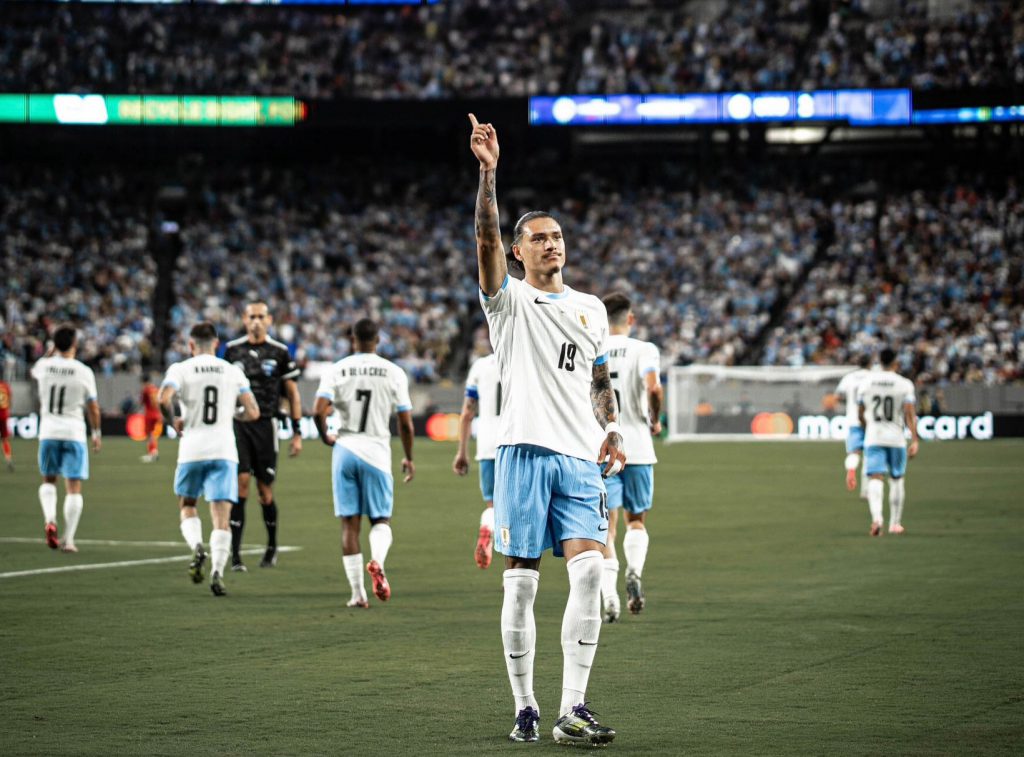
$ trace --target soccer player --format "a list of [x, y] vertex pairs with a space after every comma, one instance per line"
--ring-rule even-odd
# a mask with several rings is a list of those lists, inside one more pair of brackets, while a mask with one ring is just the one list
[[0, 379], [0, 445], [2, 449], [7, 468], [10, 472], [14, 472], [14, 466], [12, 450], [9, 439], [10, 435], [9, 422], [9, 416], [11, 404], [11, 390], [8, 383]]
[[663, 394], [660, 378], [660, 352], [654, 344], [629, 337], [636, 321], [629, 298], [621, 293], [613, 293], [604, 298], [611, 334], [608, 341], [608, 366], [617, 401], [625, 447], [629, 450], [629, 465], [618, 475], [606, 479], [609, 513], [609, 531], [606, 545], [602, 586], [605, 622], [615, 622], [620, 616], [620, 603], [616, 588], [619, 566], [615, 549], [619, 508], [624, 511], [627, 528], [623, 543], [626, 560], [627, 605], [632, 614], [640, 614], [646, 603], [641, 581], [649, 540], [645, 525], [646, 516], [653, 503], [654, 479], [653, 466], [657, 462], [652, 437], [661, 433], [660, 416]]
[[[903, 534], [902, 516], [905, 499], [904, 479], [908, 457], [913, 458], [918, 452], [918, 441], [915, 390], [912, 382], [896, 373], [896, 353], [887, 347], [880, 354], [881, 371], [871, 371], [859, 384], [857, 394], [860, 422], [864, 429], [865, 472], [868, 476], [868, 500], [872, 521], [870, 536], [878, 536], [882, 534], [884, 479], [889, 475], [890, 534]], [[912, 442], [907, 447], [905, 431], [909, 427]]]
[[494, 180], [500, 149], [494, 127], [471, 116], [471, 148], [480, 168], [475, 220], [481, 301], [497, 358], [504, 399], [497, 439], [494, 503], [497, 548], [505, 555], [504, 596], [501, 625], [505, 661], [515, 700], [516, 723], [508, 738], [513, 741], [538, 741], [539, 710], [532, 686], [536, 635], [533, 607], [538, 586], [540, 558], [547, 548], [566, 559], [570, 590], [560, 633], [564, 658], [561, 705], [552, 733], [556, 741], [589, 745], [609, 744], [616, 732], [598, 723], [584, 698], [601, 628], [600, 586], [608, 524], [606, 493], [601, 473], [614, 474], [626, 463], [607, 363], [608, 317], [601, 300], [563, 285], [565, 246], [561, 226], [547, 212], [526, 213], [514, 226], [511, 254], [525, 272], [525, 280], [511, 279], [501, 238]]
[[[413, 460], [413, 428], [407, 376], [401, 368], [376, 354], [379, 337], [378, 325], [370, 319], [360, 319], [352, 329], [353, 354], [336, 362], [322, 378], [316, 394], [314, 418], [321, 440], [332, 448], [332, 486], [335, 514], [341, 520], [343, 564], [352, 592], [348, 607], [369, 608], [363, 579], [360, 537], [361, 518], [365, 515], [371, 523], [369, 538], [371, 557], [365, 568], [372, 578], [374, 594], [383, 602], [391, 597], [391, 589], [384, 570], [385, 560], [392, 544], [393, 485], [389, 419], [393, 411], [397, 413], [399, 435], [405, 452], [401, 465], [405, 483], [412, 481], [415, 471]], [[337, 434], [329, 432], [326, 420], [336, 407], [341, 417]]]
[[493, 353], [479, 358], [471, 366], [466, 382], [465, 397], [460, 419], [458, 449], [453, 462], [453, 471], [462, 477], [467, 474], [469, 467], [467, 449], [473, 418], [477, 417], [476, 459], [479, 465], [480, 485], [485, 507], [481, 515], [475, 558], [478, 568], [486, 569], [492, 562], [494, 524], [493, 505], [495, 442], [496, 428], [501, 409], [501, 390], [496, 359]]
[[[82, 481], [89, 479], [86, 418], [87, 412], [93, 451], [98, 453], [101, 448], [101, 417], [93, 371], [75, 358], [77, 347], [77, 331], [71, 324], [62, 324], [53, 333], [53, 353], [35, 362], [30, 373], [37, 383], [41, 408], [39, 434], [39, 466], [43, 481], [38, 492], [44, 516], [46, 544], [51, 548], [70, 553], [77, 552], [75, 536], [83, 509]], [[66, 494], [63, 506], [65, 523], [63, 539], [59, 539], [56, 518], [57, 489], [56, 484], [58, 476], [64, 477]]]
[[144, 414], [145, 431], [147, 438], [147, 453], [140, 458], [143, 463], [150, 463], [158, 461], [158, 426], [161, 420], [161, 413], [158, 398], [159, 391], [157, 386], [153, 384], [150, 376], [147, 372], [141, 377], [142, 387], [140, 399]]
[[[165, 423], [180, 435], [174, 490], [179, 498], [181, 533], [194, 555], [188, 571], [194, 583], [201, 583], [207, 554], [203, 546], [202, 527], [196, 504], [201, 494], [210, 504], [212, 527], [209, 543], [212, 566], [210, 589], [216, 597], [227, 594], [223, 579], [231, 542], [229, 523], [230, 510], [237, 497], [238, 477], [238, 455], [235, 442], [233, 421], [237, 405], [241, 404], [244, 420], [258, 420], [260, 412], [245, 375], [236, 366], [216, 357], [218, 341], [215, 327], [210, 322], [200, 322], [191, 328], [189, 346], [192, 357], [169, 367], [161, 386], [159, 401]], [[173, 402], [177, 395], [183, 410], [181, 418], [174, 417]]]
[[278, 507], [274, 497], [273, 486], [277, 472], [278, 439], [276, 415], [282, 394], [288, 398], [292, 434], [288, 453], [292, 458], [300, 453], [302, 446], [300, 427], [302, 415], [301, 400], [295, 380], [300, 372], [284, 344], [269, 337], [268, 330], [273, 320], [265, 302], [248, 303], [242, 316], [247, 335], [228, 342], [223, 357], [241, 369], [248, 379], [260, 409], [259, 419], [251, 422], [236, 421], [234, 430], [238, 448], [239, 469], [238, 498], [231, 512], [232, 552], [232, 571], [246, 571], [240, 552], [245, 521], [245, 507], [252, 475], [256, 477], [258, 493], [267, 534], [267, 546], [259, 567], [267, 568], [275, 566], [277, 561], [277, 539]]
[[[834, 392], [845, 402], [847, 422], [846, 449], [845, 467], [846, 471], [846, 486], [849, 492], [857, 487], [857, 470], [861, 463], [861, 455], [864, 444], [864, 429], [860, 422], [856, 394], [859, 384], [869, 373], [870, 355], [864, 354], [857, 358], [857, 369], [843, 376]], [[867, 498], [866, 474], [863, 474], [861, 484], [861, 498]]]

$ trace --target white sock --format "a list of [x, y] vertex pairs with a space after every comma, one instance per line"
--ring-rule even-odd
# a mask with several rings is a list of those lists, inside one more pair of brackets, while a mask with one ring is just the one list
[[343, 555], [343, 561], [344, 569], [352, 590], [352, 600], [364, 600], [367, 598], [365, 590], [362, 557], [361, 552], [353, 555]]
[[597, 647], [601, 627], [600, 606], [600, 588], [604, 554], [597, 550], [588, 550], [577, 555], [568, 561], [566, 565], [569, 578], [570, 590], [562, 625], [561, 638], [564, 659], [563, 670], [563, 685], [559, 716], [566, 714], [575, 706], [584, 703], [587, 684]]
[[649, 542], [649, 535], [644, 526], [640, 528], [629, 528], [624, 537], [623, 548], [626, 558], [626, 573], [635, 573], [638, 577], [642, 576], [644, 566], [647, 554]]
[[606, 608], [611, 600], [618, 601], [617, 588], [617, 580], [619, 568], [619, 561], [614, 558], [604, 558], [601, 583], [601, 593], [604, 604]]
[[480, 519], [480, 527], [489, 529], [493, 534], [494, 530], [494, 512], [493, 507], [488, 507], [483, 510]]
[[63, 507], [65, 523], [64, 530], [64, 540], [65, 544], [73, 546], [75, 536], [83, 508], [83, 494], [66, 494]]
[[890, 516], [890, 527], [894, 525], [901, 525], [902, 519], [903, 508], [905, 500], [905, 487], [904, 478], [892, 479], [890, 482], [889, 494]]
[[846, 471], [857, 470], [860, 460], [860, 456], [855, 453], [851, 453], [846, 456], [844, 463]]
[[213, 529], [210, 534], [210, 541], [212, 572], [218, 573], [223, 577], [230, 550], [231, 542], [231, 532], [227, 530]]
[[866, 461], [863, 455], [861, 456], [860, 477], [860, 496], [862, 499], [866, 499], [868, 495], [868, 485], [869, 477], [866, 471]]
[[884, 484], [881, 479], [870, 478], [868, 482], [867, 492], [868, 494], [868, 501], [871, 515], [872, 523], [883, 523], [883, 504]]
[[39, 486], [38, 494], [39, 500], [43, 511], [45, 524], [56, 523], [57, 513], [57, 489], [56, 484], [44, 483]]
[[188, 518], [183, 519], [180, 524], [180, 529], [183, 536], [190, 549], [194, 551], [203, 541], [202, 534], [202, 525], [198, 516], [193, 516]]
[[385, 523], [379, 523], [372, 526], [368, 536], [371, 554], [371, 559], [377, 562], [383, 570], [388, 552], [392, 544], [393, 538], [392, 530], [389, 524]]
[[533, 674], [536, 640], [536, 629], [533, 608], [539, 582], [539, 572], [531, 569], [508, 569], [503, 572], [504, 596], [501, 617], [501, 630], [505, 661], [515, 701], [516, 712], [526, 707], [532, 707], [539, 712], [539, 706], [534, 695]]

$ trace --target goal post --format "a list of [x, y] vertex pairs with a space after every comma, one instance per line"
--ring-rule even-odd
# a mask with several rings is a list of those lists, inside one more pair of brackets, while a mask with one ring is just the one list
[[846, 423], [845, 412], [838, 405], [835, 389], [841, 378], [857, 368], [850, 366], [814, 366], [808, 367], [691, 365], [670, 367], [668, 371], [667, 400], [668, 442], [703, 441], [840, 439], [845, 437]]

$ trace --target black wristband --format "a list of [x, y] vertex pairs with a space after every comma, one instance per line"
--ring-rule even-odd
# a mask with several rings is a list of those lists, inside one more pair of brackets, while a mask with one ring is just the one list
[[299, 435], [301, 432], [301, 419], [291, 418], [291, 427], [294, 434]]

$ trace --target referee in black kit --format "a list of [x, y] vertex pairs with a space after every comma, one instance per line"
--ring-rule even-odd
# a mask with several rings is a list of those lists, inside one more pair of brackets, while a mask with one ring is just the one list
[[264, 522], [267, 530], [267, 547], [259, 567], [273, 567], [277, 560], [277, 508], [272, 489], [276, 475], [278, 446], [277, 419], [282, 395], [288, 398], [292, 430], [289, 453], [294, 458], [302, 449], [300, 425], [302, 413], [299, 391], [295, 380], [300, 373], [286, 346], [267, 335], [273, 319], [266, 303], [258, 301], [247, 304], [243, 317], [247, 335], [227, 343], [223, 358], [239, 367], [249, 380], [260, 411], [259, 420], [247, 422], [235, 420], [234, 427], [239, 460], [238, 473], [238, 501], [233, 505], [230, 518], [232, 538], [232, 571], [246, 571], [240, 552], [250, 478], [255, 474]]

